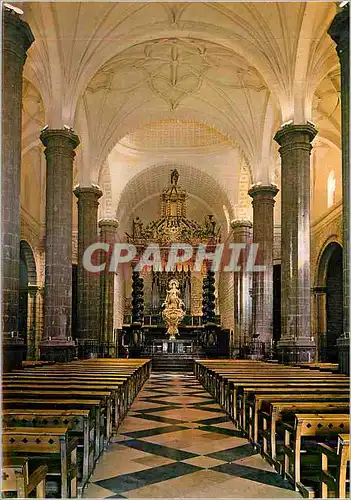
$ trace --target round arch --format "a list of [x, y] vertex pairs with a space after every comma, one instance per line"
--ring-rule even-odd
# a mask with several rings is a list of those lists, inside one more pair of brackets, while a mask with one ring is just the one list
[[338, 248], [342, 250], [342, 246], [340, 242], [333, 238], [326, 241], [321, 250], [317, 261], [316, 272], [316, 279], [315, 281], [316, 287], [321, 287], [325, 286], [327, 274], [327, 270], [330, 259], [334, 251]]
[[321, 361], [330, 362], [338, 362], [338, 355], [337, 340], [341, 335], [343, 331], [343, 250], [341, 244], [336, 241], [329, 241], [324, 247], [319, 259], [317, 269], [317, 286], [315, 290], [317, 291], [316, 324], [318, 325], [317, 338], [319, 357]]
[[30, 245], [24, 240], [20, 240], [20, 259], [24, 261], [27, 269], [28, 279], [28, 285], [37, 285], [37, 273], [36, 264], [33, 251]]

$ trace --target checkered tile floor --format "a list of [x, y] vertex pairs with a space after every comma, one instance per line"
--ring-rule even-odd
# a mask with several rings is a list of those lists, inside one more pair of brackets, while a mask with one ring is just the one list
[[162, 373], [152, 375], [134, 402], [131, 409], [109, 447], [97, 465], [94, 473], [84, 493], [84, 498], [267, 498], [300, 498], [280, 476], [256, 453], [246, 439], [242, 437], [220, 408], [192, 375]]

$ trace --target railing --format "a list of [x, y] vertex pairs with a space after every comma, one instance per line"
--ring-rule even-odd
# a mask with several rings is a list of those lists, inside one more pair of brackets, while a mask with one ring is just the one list
[[143, 348], [143, 355], [151, 355], [149, 356], [158, 355], [197, 355], [201, 352], [201, 348], [196, 341], [175, 340], [175, 341], [164, 340], [162, 341], [154, 341], [150, 344], [146, 344]]
[[4, 332], [2, 336], [3, 341], [4, 343], [13, 344], [23, 344], [25, 340], [24, 336], [20, 333], [22, 332], [14, 331], [12, 332]]
[[[161, 314], [145, 314], [143, 320], [143, 326], [165, 327], [165, 325]], [[182, 321], [179, 326], [182, 327], [186, 326], [187, 327], [194, 327], [194, 328], [202, 326], [202, 316], [186, 315]], [[124, 325], [128, 325], [132, 323], [132, 315], [124, 315]], [[220, 323], [220, 316], [216, 316], [214, 322], [219, 325]]]

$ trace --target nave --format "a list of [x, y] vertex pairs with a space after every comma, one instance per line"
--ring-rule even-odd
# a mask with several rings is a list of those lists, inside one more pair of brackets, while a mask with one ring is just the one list
[[116, 436], [112, 438], [111, 444], [97, 465], [84, 494], [86, 498], [301, 498], [299, 493], [295, 492], [287, 481], [282, 479], [266, 461], [255, 451], [250, 443], [244, 438], [211, 395], [204, 389], [192, 374], [155, 373], [151, 375], [131, 407]]
[[349, 378], [338, 373], [336, 365], [325, 363], [297, 364], [293, 366], [250, 360], [203, 359], [194, 361], [193, 372], [172, 373], [168, 372], [152, 373], [151, 359], [96, 359], [66, 363], [27, 362], [23, 369], [4, 376], [3, 385], [2, 447], [3, 455], [2, 497], [69, 498], [83, 497], [168, 498], [182, 497], [195, 498], [289, 498], [302, 496], [306, 498], [348, 498], [349, 481]]

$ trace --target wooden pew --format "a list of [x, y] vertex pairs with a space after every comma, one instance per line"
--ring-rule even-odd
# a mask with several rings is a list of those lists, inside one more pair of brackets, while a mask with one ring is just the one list
[[251, 402], [248, 399], [248, 389], [260, 388], [273, 391], [276, 389], [279, 393], [283, 393], [290, 389], [290, 392], [294, 392], [296, 388], [296, 393], [300, 393], [307, 388], [316, 388], [316, 391], [329, 391], [333, 392], [344, 391], [348, 391], [349, 387], [349, 384], [344, 382], [326, 382], [312, 379], [307, 382], [304, 380], [295, 379], [294, 377], [285, 379], [287, 381], [277, 381], [266, 376], [265, 381], [260, 381], [253, 379], [233, 383], [232, 396], [232, 402], [233, 418], [246, 433], [247, 429], [246, 423], [247, 415], [247, 404]]
[[349, 409], [349, 398], [341, 396], [323, 395], [319, 401], [317, 398], [307, 400], [299, 401], [295, 395], [286, 395], [284, 400], [282, 396], [273, 400], [267, 400], [265, 396], [256, 396], [259, 414], [262, 419], [262, 436], [260, 441], [262, 441], [261, 452], [264, 457], [279, 470], [277, 460], [277, 425], [280, 420], [284, 418], [284, 414], [291, 413], [346, 413]]
[[308, 372], [307, 370], [295, 369], [282, 372], [282, 368], [272, 370], [267, 363], [266, 366], [260, 367], [260, 371], [254, 370], [253, 372], [252, 368], [240, 368], [235, 370], [235, 372], [231, 370], [222, 371], [222, 370], [211, 371], [210, 373], [212, 378], [211, 380], [217, 380], [213, 387], [208, 388], [220, 403], [224, 403], [218, 393], [223, 392], [223, 387], [231, 384], [237, 381], [247, 379], [245, 380], [256, 379], [262, 381], [267, 377], [279, 380], [290, 378], [300, 379], [302, 381], [307, 380], [321, 380], [333, 382], [347, 382], [347, 377], [344, 375], [340, 375], [326, 374], [314, 372]]
[[235, 385], [235, 382], [249, 381], [263, 381], [274, 380], [281, 382], [292, 380], [304, 383], [306, 380], [340, 385], [349, 383], [348, 378], [344, 375], [337, 375], [312, 372], [312, 373], [290, 371], [283, 373], [279, 370], [278, 372], [264, 371], [268, 369], [261, 370], [261, 375], [249, 372], [241, 372], [234, 374], [227, 374], [217, 373], [217, 379], [221, 383], [216, 395], [218, 400], [222, 406], [225, 406], [225, 401], [231, 388]]
[[5, 385], [3, 389], [3, 396], [5, 400], [9, 398], [19, 399], [24, 398], [28, 401], [33, 398], [34, 399], [39, 398], [42, 400], [57, 398], [57, 401], [64, 400], [71, 398], [78, 402], [85, 399], [95, 400], [100, 404], [105, 411], [101, 411], [102, 420], [105, 414], [106, 422], [103, 426], [104, 433], [102, 437], [104, 438], [103, 446], [107, 446], [110, 440], [112, 433], [111, 404], [111, 391], [89, 391], [88, 393], [84, 393], [84, 391], [62, 390], [53, 390], [43, 391], [24, 389], [7, 389]]
[[100, 363], [101, 360], [95, 360], [92, 364], [89, 359], [84, 361], [74, 362], [61, 365], [56, 364], [55, 366], [23, 370], [13, 372], [9, 375], [4, 377], [5, 381], [12, 382], [16, 379], [24, 382], [25, 380], [38, 382], [38, 377], [46, 383], [48, 378], [71, 381], [76, 381], [80, 384], [82, 380], [90, 380], [94, 383], [98, 381], [102, 384], [108, 382], [113, 383], [116, 379], [118, 387], [122, 382], [121, 391], [122, 397], [119, 398], [118, 412], [115, 412], [114, 424], [117, 428], [118, 420], [122, 419], [145, 379], [149, 373], [150, 360], [146, 360], [136, 361], [134, 360], [126, 366], [120, 366], [120, 362], [115, 369], [115, 359], [112, 363], [104, 361]]
[[[94, 462], [103, 450], [103, 436], [107, 436], [106, 445], [112, 432], [112, 422], [115, 430], [140, 389], [150, 375], [151, 365], [151, 360], [129, 360], [98, 359], [94, 360], [74, 361], [69, 363], [40, 366], [40, 363], [34, 363], [26, 368], [4, 375], [4, 396], [3, 405], [7, 412], [22, 413], [20, 426], [28, 424], [23, 422], [31, 417], [23, 413], [53, 412], [62, 413], [68, 409], [74, 413], [82, 409], [95, 415], [93, 426], [95, 430], [89, 433], [83, 432], [83, 463], [82, 480], [83, 486], [92, 470], [92, 464], [91, 453], [89, 458], [89, 451], [91, 447], [90, 441], [95, 433], [94, 452]], [[55, 421], [59, 424], [64, 420], [60, 417], [45, 418], [45, 426]], [[65, 417], [66, 422], [71, 429], [71, 421]], [[111, 418], [114, 414], [113, 423]]]
[[328, 372], [337, 373], [339, 372], [339, 365], [336, 363], [325, 363], [321, 362], [303, 363], [304, 362], [300, 363], [293, 364], [294, 366], [298, 366], [302, 368], [305, 368], [313, 370], [328, 371]]
[[70, 428], [57, 426], [52, 428], [27, 427], [11, 428], [4, 428], [2, 434], [2, 440], [3, 452], [11, 456], [16, 456], [20, 455], [25, 456], [32, 455], [41, 457], [40, 460], [47, 463], [48, 467], [48, 475], [55, 472], [48, 460], [53, 455], [58, 455], [60, 458], [60, 472], [61, 498], [77, 498], [76, 452], [77, 448], [77, 438], [69, 438], [68, 432]]
[[80, 489], [82, 489], [89, 479], [95, 464], [95, 432], [96, 424], [93, 410], [89, 409], [76, 409], [64, 410], [42, 409], [3, 409], [2, 414], [2, 423], [3, 427], [42, 427], [67, 426], [70, 430], [72, 435], [76, 435], [82, 439], [83, 449], [83, 453], [82, 470], [78, 472], [81, 479]]
[[349, 386], [349, 378], [343, 375], [329, 376], [326, 377], [322, 374], [313, 374], [309, 376], [299, 373], [296, 374], [292, 373], [280, 374], [264, 373], [263, 376], [257, 376], [257, 374], [249, 375], [251, 374], [239, 374], [235, 376], [230, 376], [226, 377], [220, 402], [226, 409], [232, 402], [231, 400], [233, 396], [232, 392], [235, 388], [236, 383], [238, 383], [263, 382], [276, 381], [277, 383], [292, 382], [303, 385], [307, 381], [336, 387]]
[[[284, 458], [284, 477], [290, 480], [294, 485], [296, 490], [301, 492], [306, 498], [314, 498], [315, 492], [314, 488], [305, 482], [307, 474], [306, 465], [304, 465], [304, 478], [301, 478], [301, 457], [303, 454], [306, 458], [311, 458], [312, 453], [311, 448], [315, 454], [317, 449], [316, 442], [323, 442], [327, 439], [329, 440], [336, 439], [339, 433], [349, 432], [349, 414], [295, 414], [295, 421], [294, 425], [283, 422], [285, 434], [283, 450]], [[312, 440], [312, 447], [306, 449], [306, 444]], [[313, 474], [307, 480], [313, 481]]]
[[35, 383], [20, 379], [8, 380], [4, 385], [4, 394], [8, 391], [20, 390], [27, 389], [25, 390], [44, 392], [59, 390], [62, 391], [79, 391], [86, 394], [87, 397], [93, 392], [111, 392], [111, 401], [113, 402], [111, 410], [113, 417], [111, 424], [113, 424], [116, 432], [119, 425], [120, 416], [122, 415], [123, 411], [121, 405], [122, 404], [121, 393], [122, 383], [116, 382], [111, 383], [98, 381], [90, 383], [91, 382], [66, 381], [47, 379], [40, 379]]
[[324, 443], [319, 443], [319, 447], [322, 457], [322, 472], [320, 486], [320, 494], [321, 498], [327, 498], [331, 496], [342, 499], [350, 497], [350, 491], [347, 492], [347, 484], [350, 485], [350, 480], [347, 476], [347, 470], [350, 469], [350, 450], [349, 446], [350, 436], [349, 434], [339, 434], [338, 439], [338, 443], [336, 449]]
[[298, 368], [291, 368], [286, 370], [280, 365], [272, 367], [266, 364], [266, 365], [260, 367], [260, 370], [245, 367], [245, 368], [240, 367], [233, 371], [233, 369], [219, 369], [217, 368], [209, 371], [207, 389], [220, 404], [224, 405], [224, 401], [227, 385], [240, 379], [245, 379], [256, 378], [260, 380], [264, 377], [274, 378], [282, 380], [288, 377], [290, 378], [294, 377], [302, 380], [311, 379], [337, 381], [347, 381], [347, 377], [344, 375], [337, 375], [329, 373], [312, 372]]
[[116, 383], [116, 388], [119, 387], [121, 394], [119, 413], [119, 417], [122, 419], [135, 396], [137, 391], [128, 376], [124, 375], [102, 374], [98, 373], [94, 374], [87, 374], [83, 371], [75, 372], [64, 370], [61, 372], [44, 372], [34, 373], [25, 371], [25, 374], [19, 373], [13, 373], [4, 377], [4, 382], [13, 382], [16, 380], [31, 382], [37, 382], [40, 380], [49, 380], [57, 382], [62, 381], [77, 382], [75, 383], [89, 382], [93, 383], [97, 382], [108, 383]]
[[122, 420], [128, 408], [130, 397], [127, 393], [129, 389], [127, 382], [128, 378], [126, 377], [97, 375], [87, 375], [81, 374], [77, 375], [73, 374], [65, 373], [65, 375], [58, 375], [49, 373], [39, 377], [33, 374], [17, 375], [13, 375], [4, 377], [3, 382], [7, 384], [14, 383], [18, 381], [26, 384], [27, 385], [40, 382], [44, 385], [49, 385], [53, 383], [57, 384], [61, 383], [66, 386], [71, 384], [75, 387], [78, 383], [80, 388], [88, 384], [98, 385], [102, 389], [105, 387], [114, 391], [119, 391], [115, 395], [118, 399], [118, 405], [117, 403], [118, 413], [117, 417], [115, 420], [116, 425], [118, 425], [118, 419]]
[[323, 374], [314, 372], [313, 374], [307, 370], [303, 370], [300, 368], [285, 367], [282, 365], [273, 366], [266, 363], [260, 362], [259, 363], [250, 361], [242, 362], [231, 361], [231, 363], [211, 363], [210, 367], [205, 368], [206, 380], [201, 381], [206, 388], [218, 400], [220, 400], [219, 396], [220, 386], [225, 384], [227, 380], [231, 378], [235, 380], [239, 375], [256, 376], [262, 377], [263, 372], [267, 372], [271, 376], [281, 377], [286, 374], [300, 376], [304, 379], [304, 375], [315, 377], [323, 376]]
[[256, 395], [264, 395], [266, 400], [277, 399], [283, 394], [287, 394], [291, 396], [296, 400], [322, 400], [326, 401], [329, 396], [340, 396], [345, 399], [349, 397], [349, 388], [334, 388], [310, 385], [306, 383], [305, 387], [301, 386], [277, 387], [244, 387], [242, 400], [243, 404], [241, 411], [242, 419], [239, 418], [240, 426], [244, 433], [248, 434], [249, 440], [254, 444], [258, 444], [258, 425], [255, 424], [258, 422], [258, 413], [260, 409], [260, 402], [263, 400]]
[[24, 360], [26, 361], [22, 361], [22, 366], [23, 368], [40, 366], [49, 365], [51, 365], [55, 363], [55, 361], [50, 361], [36, 360], [30, 361]]
[[[258, 411], [264, 401], [269, 404], [272, 399], [278, 404], [290, 406], [293, 400], [297, 406], [301, 403], [301, 409], [305, 412], [311, 410], [314, 414], [317, 410], [334, 413], [333, 412], [348, 409], [349, 393], [349, 380], [346, 376], [335, 373], [335, 367], [318, 365], [300, 366], [295, 367], [276, 364], [272, 364], [232, 360], [206, 360], [195, 362], [194, 369], [197, 378], [214, 397], [239, 423], [244, 431], [248, 432], [250, 440], [258, 445], [259, 425]], [[263, 432], [265, 452], [267, 452], [269, 439], [272, 447], [275, 451], [275, 427], [279, 419], [276, 415], [277, 405], [272, 417], [267, 415], [270, 420], [266, 420]], [[268, 431], [269, 424], [272, 428]]]
[[41, 400], [23, 398], [19, 399], [8, 397], [3, 397], [2, 402], [3, 409], [10, 409], [8, 410], [17, 409], [27, 409], [58, 410], [62, 412], [66, 411], [68, 407], [70, 410], [75, 409], [87, 409], [92, 410], [95, 420], [95, 460], [97, 460], [102, 452], [104, 447], [104, 435], [105, 431], [101, 429], [105, 424], [104, 413], [104, 409], [99, 401], [86, 399], [86, 400], [45, 399]]
[[28, 498], [31, 493], [35, 490], [36, 498], [45, 498], [46, 477], [48, 469], [47, 465], [42, 465], [36, 468], [34, 472], [30, 473], [28, 463], [29, 459], [26, 457], [12, 457], [8, 456], [3, 458], [2, 469], [1, 495], [5, 499], [5, 495], [11, 492], [16, 494], [16, 498]]

